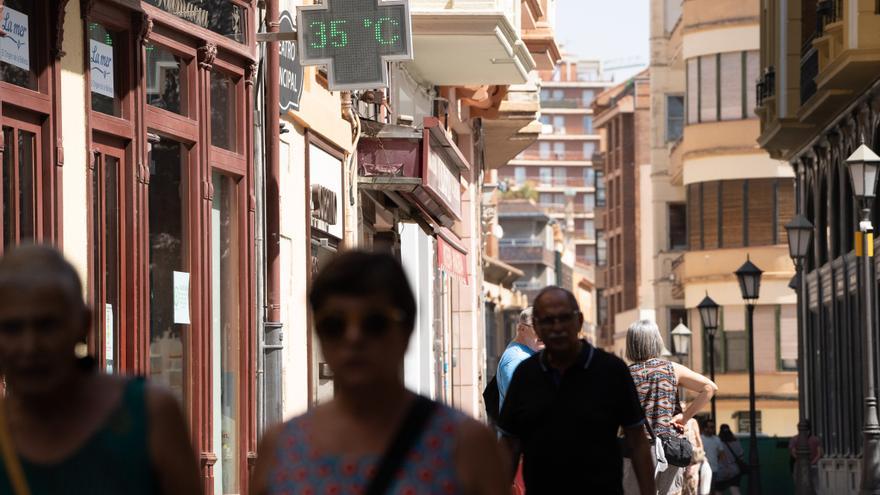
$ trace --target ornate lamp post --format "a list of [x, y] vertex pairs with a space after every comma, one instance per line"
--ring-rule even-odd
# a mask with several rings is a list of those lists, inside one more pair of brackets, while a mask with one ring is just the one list
[[806, 298], [807, 294], [803, 272], [806, 258], [808, 254], [811, 240], [813, 225], [804, 215], [798, 213], [785, 227], [787, 231], [790, 255], [796, 267], [796, 274], [793, 280], [794, 289], [798, 292], [798, 360], [799, 410], [798, 437], [796, 452], [795, 482], [797, 495], [810, 495], [814, 494], [810, 472], [810, 465], [809, 430], [806, 411], [807, 397], [807, 378], [805, 368], [805, 346]]
[[[714, 355], [715, 339], [718, 327], [719, 313], [719, 305], [707, 294], [697, 307], [699, 311], [704, 331], [707, 334], [709, 343], [709, 363], [710, 379], [715, 382], [715, 357]], [[716, 422], [716, 399], [714, 395], [711, 400], [711, 417], [713, 422]]]
[[750, 440], [749, 447], [749, 495], [758, 495], [762, 494], [761, 485], [756, 426], [755, 364], [754, 355], [754, 310], [759, 296], [761, 276], [763, 272], [748, 259], [735, 273], [739, 281], [742, 297], [746, 302], [748, 318], [748, 343], [749, 403]]
[[864, 372], [866, 386], [864, 402], [865, 414], [863, 429], [862, 485], [861, 493], [880, 494], [880, 422], [878, 422], [873, 333], [875, 329], [872, 319], [872, 313], [874, 308], [873, 291], [874, 280], [872, 274], [873, 246], [873, 227], [871, 223], [871, 207], [874, 199], [880, 164], [880, 157], [863, 143], [846, 161], [852, 183], [854, 194], [862, 206], [859, 228], [861, 236], [857, 237], [857, 254], [862, 258], [864, 299], [863, 319], [865, 339], [865, 368]]

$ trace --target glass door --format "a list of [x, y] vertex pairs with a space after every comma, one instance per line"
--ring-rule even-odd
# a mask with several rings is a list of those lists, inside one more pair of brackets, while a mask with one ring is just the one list
[[126, 162], [124, 150], [101, 146], [93, 153], [93, 162], [90, 168], [90, 205], [92, 270], [90, 284], [92, 288], [93, 305], [95, 309], [96, 347], [96, 356], [107, 372], [112, 373], [119, 370], [121, 326], [124, 314], [122, 306], [121, 283], [122, 266], [121, 205], [124, 204], [121, 176]]
[[212, 352], [213, 442], [220, 458], [214, 468], [214, 494], [241, 494], [241, 442], [240, 433], [242, 426], [242, 363], [245, 331], [242, 321], [241, 288], [242, 258], [241, 207], [239, 179], [214, 171], [212, 175], [213, 196], [211, 211], [211, 297], [212, 319], [211, 332]]
[[39, 126], [8, 120], [9, 125], [2, 126], [3, 140], [5, 147], [1, 173], [2, 179], [2, 229], [1, 233], [3, 249], [27, 240], [40, 240], [41, 223], [40, 219], [39, 196], [42, 180], [38, 165], [42, 162], [41, 130]]

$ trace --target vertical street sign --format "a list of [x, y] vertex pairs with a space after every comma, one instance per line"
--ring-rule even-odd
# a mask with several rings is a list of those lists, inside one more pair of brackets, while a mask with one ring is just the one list
[[[303, 83], [303, 68], [300, 62], [296, 42], [289, 40], [281, 40], [279, 44], [279, 52], [280, 68], [279, 72], [280, 96], [279, 100], [281, 113], [285, 113], [289, 110], [299, 110], [299, 105]], [[295, 32], [292, 15], [287, 11], [283, 11], [280, 17], [280, 32]]]
[[327, 65], [328, 85], [331, 90], [354, 89], [369, 89], [387, 86], [387, 61], [402, 60], [412, 60], [411, 19], [407, 0], [326, 0], [324, 5], [297, 6], [297, 16], [300, 46], [300, 61], [302, 65]]

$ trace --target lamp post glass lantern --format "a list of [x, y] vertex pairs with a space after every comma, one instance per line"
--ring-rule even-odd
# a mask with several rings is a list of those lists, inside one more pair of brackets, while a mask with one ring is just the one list
[[748, 318], [747, 324], [748, 348], [749, 405], [750, 438], [749, 443], [749, 474], [748, 491], [749, 495], [758, 495], [762, 494], [761, 485], [757, 438], [755, 375], [754, 342], [754, 310], [759, 297], [761, 276], [763, 272], [747, 258], [746, 262], [735, 272], [738, 279], [743, 299], [746, 301]]
[[[699, 311], [704, 331], [708, 337], [710, 378], [714, 383], [715, 379], [715, 359], [714, 355], [715, 347], [715, 338], [718, 326], [719, 314], [719, 306], [707, 293], [703, 300], [699, 303], [697, 307]], [[714, 395], [711, 400], [711, 417], [713, 422], [715, 422], [716, 416], [716, 399]]]
[[678, 324], [671, 333], [673, 346], [676, 354], [683, 357], [689, 354], [690, 341], [692, 334], [691, 330], [683, 324], [681, 319]]
[[795, 486], [797, 495], [813, 495], [814, 491], [811, 473], [811, 453], [809, 445], [809, 430], [807, 414], [808, 393], [807, 376], [804, 365], [804, 357], [806, 357], [804, 328], [806, 317], [806, 289], [803, 283], [803, 272], [811, 241], [813, 225], [803, 214], [797, 214], [785, 227], [787, 232], [790, 255], [795, 265], [796, 273], [788, 285], [798, 293], [798, 365], [797, 369], [799, 388], [798, 400], [799, 404], [798, 438], [796, 443]]
[[865, 356], [863, 373], [865, 378], [862, 470], [861, 493], [880, 493], [880, 422], [878, 418], [877, 404], [873, 313], [876, 303], [873, 296], [873, 287], [875, 279], [873, 275], [873, 227], [871, 221], [871, 206], [876, 193], [876, 188], [880, 166], [880, 157], [863, 143], [846, 161], [852, 183], [854, 194], [862, 206], [859, 228], [861, 242], [857, 253], [861, 259], [862, 271], [861, 287], [864, 299], [862, 317], [864, 340]]

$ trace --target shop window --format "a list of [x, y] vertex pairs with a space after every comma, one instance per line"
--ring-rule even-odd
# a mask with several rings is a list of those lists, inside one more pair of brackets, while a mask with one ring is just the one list
[[90, 68], [89, 74], [91, 99], [91, 110], [114, 116], [121, 117], [121, 101], [119, 93], [121, 87], [120, 72], [120, 55], [121, 37], [118, 33], [110, 31], [100, 24], [96, 23], [88, 23], [89, 44], [87, 57]]
[[236, 114], [236, 83], [232, 78], [222, 73], [213, 70], [210, 74], [211, 114], [211, 144], [227, 150], [236, 151], [236, 124], [238, 120]]
[[37, 195], [39, 175], [35, 169], [41, 161], [37, 133], [11, 127], [3, 127], [3, 136], [6, 148], [3, 154], [2, 179], [3, 230], [3, 248], [25, 241], [35, 239], [37, 231]]
[[39, 16], [37, 14], [38, 3], [31, 0], [4, 0], [2, 9], [4, 28], [5, 36], [0, 38], [0, 81], [12, 84], [33, 90], [37, 90], [37, 83], [38, 45], [46, 42], [34, 34], [45, 30], [41, 29]]
[[213, 368], [212, 373], [215, 390], [219, 389], [220, 393], [214, 395], [214, 425], [215, 445], [220, 445], [220, 481], [223, 490], [218, 493], [237, 493], [241, 491], [239, 471], [241, 451], [239, 433], [241, 426], [241, 380], [244, 374], [240, 364], [243, 347], [240, 310], [241, 256], [240, 250], [241, 240], [238, 218], [239, 214], [238, 187], [233, 178], [214, 172], [212, 178], [214, 190], [211, 213], [211, 247], [212, 315]]
[[166, 49], [149, 43], [146, 48], [146, 70], [147, 74], [146, 89], [147, 104], [159, 108], [182, 115], [188, 115], [188, 103], [187, 99], [189, 84], [187, 76], [186, 64], [183, 60]]
[[166, 138], [152, 145], [150, 154], [149, 217], [150, 334], [150, 374], [152, 380], [167, 387], [183, 402], [185, 395], [185, 357], [189, 354], [184, 336], [191, 323], [190, 285], [191, 275], [186, 253], [188, 241], [186, 234], [187, 196], [186, 179], [188, 175], [188, 149], [181, 143]]
[[232, 40], [242, 43], [245, 41], [244, 28], [246, 26], [245, 9], [231, 0], [203, 0], [199, 2], [186, 2], [186, 8], [181, 7], [178, 3], [163, 0], [146, 0], [146, 3], [153, 5], [200, 27], [210, 30]]

